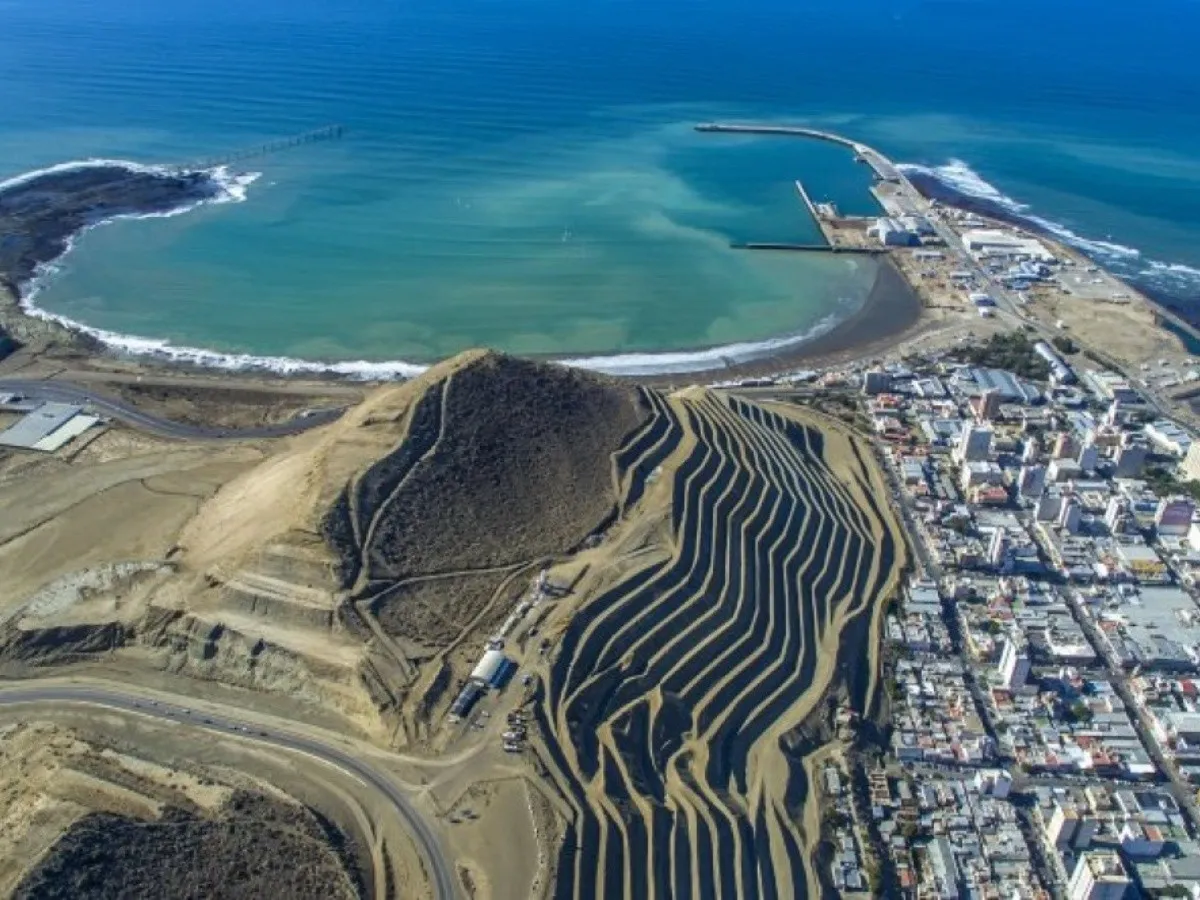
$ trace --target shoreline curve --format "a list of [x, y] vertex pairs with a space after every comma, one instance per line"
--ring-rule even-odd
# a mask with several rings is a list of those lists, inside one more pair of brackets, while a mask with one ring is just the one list
[[[89, 159], [52, 166], [0, 181], [0, 212], [6, 206], [33, 222], [24, 244], [0, 259], [0, 293], [0, 337], [5, 329], [19, 336], [32, 330], [53, 343], [64, 343], [95, 354], [171, 368], [190, 367], [236, 375], [295, 377], [310, 376], [369, 381], [414, 378], [434, 363], [399, 360], [380, 361], [360, 360], [328, 361], [227, 352], [201, 347], [175, 346], [165, 339], [123, 334], [93, 326], [39, 307], [35, 301], [45, 280], [54, 276], [60, 263], [87, 230], [124, 219], [173, 217], [205, 205], [243, 202], [258, 173], [232, 173], [225, 167], [189, 170], [108, 159]], [[921, 300], [890, 260], [881, 259], [869, 295], [847, 313], [847, 300], [806, 329], [751, 341], [650, 351], [543, 355], [537, 357], [613, 376], [656, 379], [698, 373], [779, 370], [827, 353], [848, 349], [909, 330], [920, 317]], [[21, 207], [23, 192], [35, 195], [49, 185], [62, 191], [57, 217]]]

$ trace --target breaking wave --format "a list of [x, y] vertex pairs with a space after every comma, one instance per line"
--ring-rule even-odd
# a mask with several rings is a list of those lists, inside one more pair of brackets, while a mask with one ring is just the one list
[[[27, 314], [88, 336], [117, 352], [168, 363], [239, 372], [259, 372], [278, 375], [335, 375], [357, 380], [389, 380], [415, 377], [427, 369], [429, 365], [399, 360], [379, 362], [365, 361], [324, 362], [280, 356], [262, 356], [175, 345], [166, 340], [127, 335], [91, 326], [37, 307], [26, 297], [21, 298], [22, 307]], [[749, 363], [805, 343], [825, 334], [838, 325], [843, 316], [835, 312], [805, 331], [755, 342], [745, 342], [691, 351], [602, 355], [559, 359], [563, 365], [616, 376], [635, 376], [694, 373], [723, 370], [731, 365]]]
[[[1147, 259], [1139, 249], [1108, 240], [1085, 237], [1062, 224], [1032, 213], [1029, 205], [1005, 194], [960, 159], [952, 159], [939, 167], [901, 163], [898, 167], [914, 180], [933, 181], [952, 204], [956, 198], [971, 201], [968, 205], [1057, 239], [1077, 249], [1158, 299], [1172, 301], [1186, 306], [1200, 302], [1200, 269], [1177, 263], [1170, 263]], [[1198, 312], [1193, 307], [1190, 311], [1194, 317]]]

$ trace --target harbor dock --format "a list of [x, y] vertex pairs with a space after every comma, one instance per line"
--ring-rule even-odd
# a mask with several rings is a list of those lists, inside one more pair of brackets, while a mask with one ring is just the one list
[[880, 255], [889, 252], [887, 248], [882, 247], [856, 246], [848, 246], [825, 244], [808, 244], [781, 242], [733, 242], [730, 246], [735, 249], [804, 252], [842, 253], [860, 255]]
[[[886, 249], [866, 241], [867, 218], [840, 215], [835, 204], [830, 202], [815, 203], [802, 182], [797, 179], [794, 183], [796, 191], [816, 225], [824, 244], [802, 244], [786, 242], [752, 242], [736, 243], [731, 246], [745, 249], [872, 254], [887, 253]], [[695, 131], [709, 133], [775, 135], [820, 140], [854, 150], [855, 159], [869, 165], [876, 176], [878, 185], [892, 184], [898, 186], [901, 176], [891, 161], [870, 147], [834, 133], [806, 127], [762, 124], [701, 123], [695, 126]]]
[[823, 217], [821, 216], [803, 184], [799, 179], [794, 182], [797, 192], [812, 218], [818, 227], [827, 244], [832, 246], [833, 242], [830, 238], [826, 230]]

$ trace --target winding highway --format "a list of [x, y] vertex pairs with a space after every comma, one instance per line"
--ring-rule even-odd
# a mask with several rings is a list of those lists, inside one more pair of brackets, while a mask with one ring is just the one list
[[190, 425], [165, 419], [146, 413], [135, 406], [73, 383], [30, 379], [0, 379], [0, 393], [11, 393], [33, 400], [71, 404], [86, 407], [100, 414], [120, 421], [130, 426], [161, 437], [197, 440], [230, 439], [256, 439], [282, 437], [300, 433], [336, 420], [343, 414], [344, 408], [316, 410], [279, 424], [241, 429], [219, 428]]
[[46, 703], [76, 703], [129, 712], [231, 735], [314, 757], [349, 774], [378, 792], [389, 801], [417, 845], [427, 867], [435, 900], [454, 900], [456, 895], [450, 862], [444, 856], [438, 839], [420, 813], [390, 778], [364, 761], [337, 747], [302, 735], [264, 728], [263, 726], [166, 702], [139, 697], [106, 688], [56, 685], [52, 686], [27, 686], [0, 689], [0, 707]]

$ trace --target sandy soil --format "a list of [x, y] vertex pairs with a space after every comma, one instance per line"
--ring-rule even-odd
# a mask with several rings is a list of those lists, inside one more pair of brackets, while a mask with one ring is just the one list
[[[895, 590], [905, 555], [899, 524], [871, 499], [884, 491], [881, 476], [868, 450], [844, 428], [795, 408], [774, 408], [764, 416], [742, 403], [693, 390], [671, 398], [673, 414], [695, 424], [707, 438], [674, 444], [650, 469], [662, 473], [629, 518], [607, 537], [608, 561], [598, 551], [577, 593], [543, 629], [565, 649], [537, 670], [546, 684], [532, 746], [583, 846], [567, 845], [558, 858], [560, 889], [573, 896], [660, 896], [669, 885], [645, 870], [669, 845], [668, 830], [689, 822], [691, 886], [710, 883], [723, 894], [739, 890], [736, 859], [743, 850], [734, 822], [754, 830], [758, 847], [770, 846], [770, 875], [777, 885], [805, 884], [810, 894], [818, 888], [810, 857], [820, 836], [810, 808], [797, 826], [786, 804], [795, 775], [781, 745], [811, 721], [842, 676], [842, 661], [863, 651], [847, 644], [850, 633], [878, 638], [872, 624], [884, 598]], [[723, 572], [764, 565], [776, 555], [799, 583], [822, 572], [841, 571], [830, 593], [803, 591], [794, 605], [782, 603], [791, 577], [776, 582], [768, 604], [723, 581]], [[663, 531], [653, 508], [682, 498], [666, 561], [647, 544]], [[687, 572], [699, 541], [692, 528], [712, 527], [712, 542], [696, 561], [703, 571], [675, 585], [671, 571]], [[785, 439], [790, 420], [814, 434], [811, 457]], [[725, 468], [695, 464], [720, 445]], [[798, 490], [810, 497], [799, 512], [786, 500]], [[827, 529], [818, 543], [802, 538], [808, 527]], [[722, 537], [724, 527], [745, 529], [743, 538]], [[792, 866], [792, 858], [806, 859], [802, 870]], [[615, 562], [621, 574], [604, 574]]]
[[[473, 900], [502, 900], [509, 897], [532, 897], [540, 861], [544, 861], [546, 850], [538, 845], [526, 781], [519, 776], [490, 781], [477, 781], [450, 803], [446, 812], [451, 838], [456, 851], [456, 865], [467, 896]], [[495, 836], [503, 831], [505, 837], [503, 848], [499, 853]]]
[[258, 460], [258, 451], [245, 447], [222, 447], [129, 457], [91, 465], [82, 464], [44, 473], [45, 477], [27, 476], [0, 482], [0, 507], [6, 511], [0, 523], [0, 568], [6, 573], [5, 605], [16, 604], [55, 579], [111, 562], [135, 562], [164, 559], [174, 545], [180, 529], [194, 516], [204, 498], [212, 494], [223, 483]]

